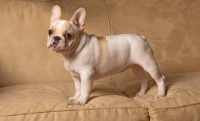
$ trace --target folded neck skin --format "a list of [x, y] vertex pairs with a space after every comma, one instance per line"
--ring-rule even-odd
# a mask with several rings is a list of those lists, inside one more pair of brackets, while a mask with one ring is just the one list
[[77, 32], [73, 41], [71, 45], [68, 49], [67, 51], [61, 52], [61, 53], [65, 59], [75, 58], [76, 55], [83, 49], [87, 42], [89, 37], [88, 34], [83, 31], [78, 31], [80, 32]]

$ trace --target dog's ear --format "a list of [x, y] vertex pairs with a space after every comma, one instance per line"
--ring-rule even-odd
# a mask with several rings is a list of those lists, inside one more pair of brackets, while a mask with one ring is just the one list
[[86, 12], [84, 8], [79, 8], [74, 14], [70, 20], [75, 26], [78, 26], [76, 27], [80, 30], [84, 30], [85, 26], [85, 22]]
[[56, 6], [53, 6], [50, 20], [50, 24], [53, 24], [53, 22], [61, 18], [61, 10], [59, 6], [58, 5], [54, 5]]

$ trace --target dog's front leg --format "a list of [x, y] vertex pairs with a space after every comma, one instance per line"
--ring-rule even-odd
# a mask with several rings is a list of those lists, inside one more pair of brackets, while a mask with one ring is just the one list
[[80, 78], [78, 77], [72, 77], [74, 81], [76, 92], [74, 96], [69, 98], [69, 101], [70, 99], [73, 103], [75, 101], [80, 97], [81, 93], [81, 85]]
[[89, 72], [83, 72], [80, 74], [81, 78], [81, 94], [79, 98], [75, 101], [74, 102], [75, 105], [82, 105], [86, 104], [89, 97], [93, 81], [92, 76], [93, 78], [93, 73]]

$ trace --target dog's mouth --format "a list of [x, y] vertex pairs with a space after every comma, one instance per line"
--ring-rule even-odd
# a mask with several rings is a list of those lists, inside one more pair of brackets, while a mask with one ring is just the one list
[[51, 44], [48, 48], [52, 49], [51, 48], [53, 49], [57, 47], [57, 45]]
[[58, 45], [52, 44], [51, 44], [47, 47], [51, 50], [57, 52], [62, 52], [67, 50], [67, 48], [63, 46], [62, 48], [62, 45], [56, 44]]
[[60, 41], [56, 42], [55, 41], [54, 39], [49, 39], [47, 43], [47, 47], [51, 50], [56, 52], [61, 53], [65, 52], [69, 50], [69, 48], [66, 42], [66, 40], [62, 39]]
[[52, 50], [52, 51], [59, 52], [64, 50], [62, 49], [60, 49], [62, 48], [57, 45], [51, 44], [48, 48]]
[[51, 44], [48, 48], [54, 51], [58, 50], [57, 49], [57, 45]]

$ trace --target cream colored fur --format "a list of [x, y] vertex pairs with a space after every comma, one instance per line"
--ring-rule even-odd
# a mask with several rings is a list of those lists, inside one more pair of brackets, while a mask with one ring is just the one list
[[[54, 6], [52, 9], [52, 13], [50, 21], [50, 30], [52, 30], [52, 33], [48, 35], [48, 40], [47, 46], [52, 50], [62, 54], [64, 59], [64, 64], [65, 68], [71, 75], [75, 83], [76, 93], [74, 96], [69, 98], [73, 104], [78, 105], [82, 105], [86, 104], [89, 97], [93, 81], [100, 78], [121, 72], [131, 68], [135, 74], [139, 81], [141, 85], [141, 89], [135, 96], [141, 96], [146, 93], [147, 87], [148, 79], [144, 71], [148, 72], [151, 76], [156, 82], [158, 86], [158, 93], [154, 98], [159, 98], [165, 95], [164, 77], [159, 70], [157, 63], [153, 55], [152, 49], [150, 47], [148, 43], [143, 36], [141, 36], [134, 34], [124, 34], [111, 36], [99, 37], [93, 35], [89, 35], [84, 32], [84, 22], [86, 15], [86, 11], [82, 8], [78, 9], [70, 20], [71, 21], [62, 20], [60, 19], [61, 15], [61, 11], [59, 6]], [[55, 35], [60, 37], [59, 43], [53, 44]], [[67, 34], [71, 34], [71, 38], [66, 38]]]

